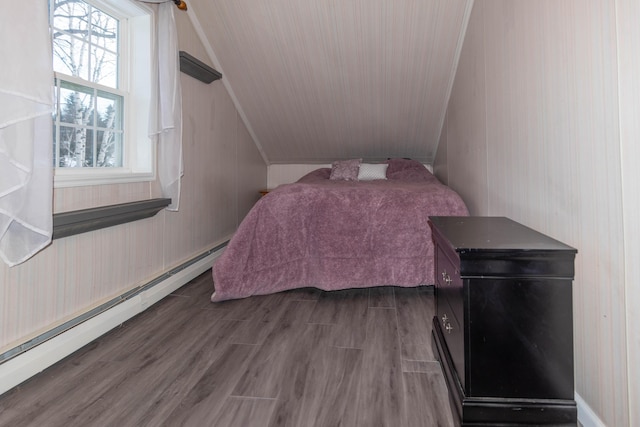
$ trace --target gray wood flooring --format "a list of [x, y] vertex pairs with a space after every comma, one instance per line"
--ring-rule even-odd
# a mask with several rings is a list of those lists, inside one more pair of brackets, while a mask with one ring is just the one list
[[273, 426], [402, 426], [451, 426], [452, 420], [443, 374], [431, 347], [431, 321], [434, 309], [432, 288], [378, 288], [329, 292], [307, 289], [220, 303], [210, 303], [209, 298], [214, 286], [208, 271], [144, 312], [18, 387], [0, 397], [0, 426], [240, 426], [244, 427]]

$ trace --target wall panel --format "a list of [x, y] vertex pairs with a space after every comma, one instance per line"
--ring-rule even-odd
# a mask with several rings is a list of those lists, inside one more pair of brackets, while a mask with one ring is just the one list
[[447, 125], [443, 132], [448, 140], [455, 141], [455, 144], [448, 144], [446, 149], [448, 162], [448, 184], [460, 194], [472, 214], [480, 214], [487, 211], [487, 173], [486, 168], [488, 152], [487, 153], [485, 114], [485, 74], [483, 58], [481, 54], [483, 46], [483, 8], [481, 4], [474, 6], [467, 28], [465, 43], [463, 45], [450, 99], [465, 99], [454, 109], [447, 109]]
[[238, 213], [237, 217], [238, 225], [257, 201], [260, 196], [259, 191], [266, 188], [267, 176], [267, 171], [261, 154], [255, 145], [246, 127], [242, 121], [237, 120], [238, 153], [238, 157], [243, 159], [243, 167], [236, 169], [238, 184], [239, 188], [238, 193]]
[[640, 380], [640, 338], [640, 287], [638, 283], [640, 272], [640, 224], [638, 220], [640, 209], [640, 192], [638, 186], [640, 182], [640, 145], [638, 141], [640, 137], [640, 27], [640, 3], [636, 0], [616, 0], [618, 28], [617, 29], [619, 65], [620, 122], [624, 218], [625, 277], [625, 291], [627, 320], [627, 356], [629, 384], [629, 402], [635, 402], [631, 407], [629, 425], [640, 425]]
[[[450, 184], [463, 194], [473, 213], [485, 215], [505, 215], [559, 239], [578, 249], [574, 290], [574, 328], [576, 391], [606, 425], [630, 425], [629, 369], [627, 348], [638, 334], [637, 324], [628, 332], [625, 274], [625, 230], [623, 222], [623, 206], [630, 196], [623, 193], [620, 122], [620, 96], [632, 89], [618, 81], [617, 27], [615, 2], [551, 1], [476, 0], [448, 109], [446, 165]], [[640, 136], [630, 125], [628, 140]], [[637, 90], [630, 93], [637, 99], [640, 95]]]
[[54, 192], [54, 213], [63, 212], [113, 204], [132, 202], [157, 197], [152, 195], [152, 191], [148, 182], [137, 182], [137, 183], [103, 185], [96, 186], [74, 187], [57, 188]]

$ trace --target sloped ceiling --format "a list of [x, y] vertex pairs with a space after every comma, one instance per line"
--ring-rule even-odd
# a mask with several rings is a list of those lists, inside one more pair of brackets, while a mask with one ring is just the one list
[[267, 163], [329, 163], [334, 160], [361, 157], [369, 161], [397, 157], [408, 157], [431, 163], [435, 154], [460, 49], [473, 0], [189, 0], [189, 15], [204, 42], [214, 67], [223, 73], [223, 80]]

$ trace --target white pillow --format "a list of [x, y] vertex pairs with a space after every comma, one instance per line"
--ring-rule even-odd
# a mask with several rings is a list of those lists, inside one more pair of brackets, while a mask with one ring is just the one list
[[387, 163], [375, 164], [361, 163], [358, 174], [358, 180], [360, 181], [381, 180], [379, 179], [386, 180], [386, 172], [388, 165]]

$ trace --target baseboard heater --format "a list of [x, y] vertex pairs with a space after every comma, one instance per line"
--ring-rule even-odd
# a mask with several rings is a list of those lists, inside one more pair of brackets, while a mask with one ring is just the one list
[[[152, 280], [125, 293], [22, 344], [0, 354], [0, 395], [72, 353], [150, 306], [204, 272], [212, 266], [216, 258], [222, 254], [228, 242], [227, 241], [189, 260]], [[84, 329], [76, 334], [81, 337], [62, 338], [79, 329]], [[29, 358], [29, 353], [37, 353]]]

